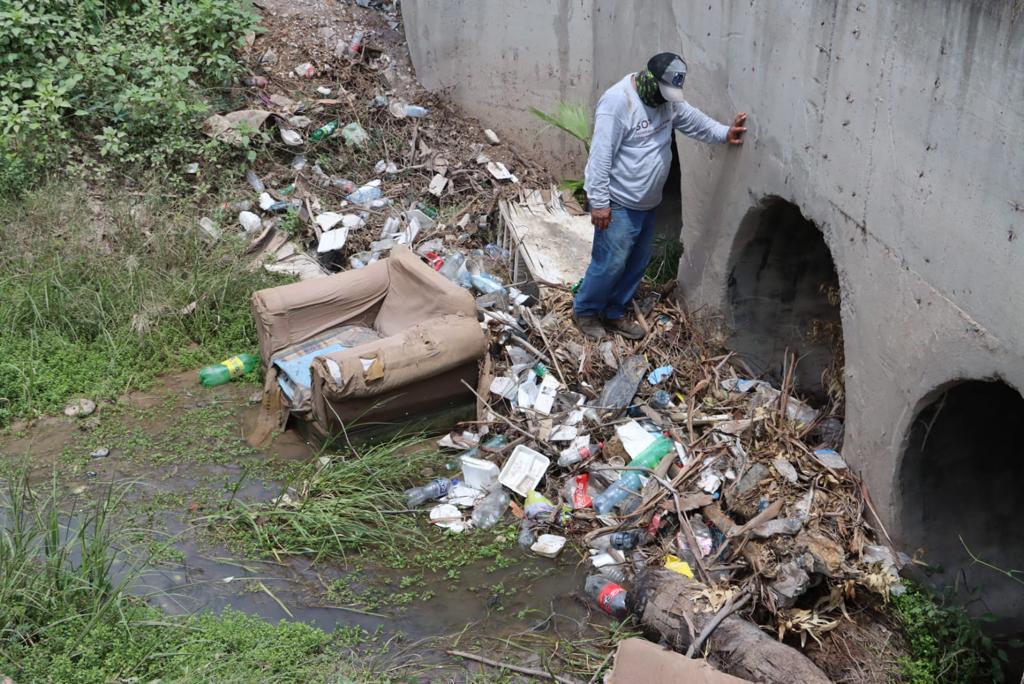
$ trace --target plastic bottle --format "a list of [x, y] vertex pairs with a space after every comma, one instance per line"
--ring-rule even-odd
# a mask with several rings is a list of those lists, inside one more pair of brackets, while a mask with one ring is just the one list
[[496, 244], [489, 244], [484, 247], [484, 251], [486, 255], [494, 259], [501, 260], [507, 260], [510, 256], [510, 251]]
[[475, 527], [482, 529], [488, 529], [494, 526], [502, 516], [510, 504], [510, 496], [501, 484], [497, 484], [493, 490], [477, 505], [472, 514], [472, 521]]
[[626, 581], [627, 577], [625, 572], [621, 566], [617, 564], [613, 564], [609, 565], [606, 565], [598, 569], [599, 574], [609, 579], [613, 582], [620, 585]]
[[378, 199], [381, 195], [381, 191], [379, 187], [365, 185], [346, 196], [346, 199], [354, 204], [363, 205], [367, 205], [373, 200]]
[[641, 532], [637, 530], [614, 532], [610, 536], [610, 544], [612, 548], [619, 550], [633, 550], [639, 545], [641, 537]]
[[561, 452], [556, 464], [563, 468], [567, 468], [575, 464], [598, 455], [603, 450], [603, 442], [596, 444], [589, 444], [585, 446], [577, 448], [571, 446]]
[[[476, 458], [480, 452], [479, 446], [465, 450], [458, 454], [456, 458], [445, 466], [449, 470], [461, 470], [462, 466], [462, 459], [467, 457], [472, 458]], [[508, 441], [505, 435], [498, 435], [483, 443], [483, 447], [490, 449], [497, 449], [506, 445]]]
[[484, 294], [493, 294], [499, 292], [504, 291], [504, 286], [499, 279], [492, 275], [485, 272], [478, 272], [480, 273], [471, 274], [470, 278], [473, 286]]
[[365, 34], [363, 30], [356, 30], [347, 48], [347, 57], [350, 59], [356, 59], [362, 50], [363, 39]]
[[457, 281], [459, 272], [466, 259], [465, 255], [460, 252], [456, 252], [445, 260], [444, 264], [439, 272], [444, 276], [453, 282]]
[[431, 110], [422, 106], [409, 104], [404, 107], [405, 116], [415, 118], [421, 118], [427, 116]]
[[205, 387], [211, 387], [223, 384], [235, 377], [250, 372], [259, 365], [259, 357], [253, 354], [241, 354], [229, 358], [219, 363], [202, 368], [199, 372], [200, 383]]
[[533, 528], [533, 522], [527, 518], [524, 517], [520, 522], [520, 529], [518, 537], [518, 544], [527, 549], [535, 543], [537, 536], [535, 531]]
[[309, 137], [311, 141], [319, 141], [332, 135], [337, 129], [340, 124], [339, 120], [334, 120], [327, 123], [312, 132]]
[[419, 506], [429, 500], [434, 500], [439, 499], [447, 495], [458, 483], [458, 479], [438, 478], [433, 480], [425, 485], [408, 489], [404, 493], [406, 497], [407, 505], [411, 508]]
[[260, 193], [264, 192], [266, 188], [264, 184], [257, 174], [251, 169], [246, 171], [245, 177], [247, 181], [254, 190]]
[[332, 177], [329, 182], [332, 187], [336, 188], [346, 195], [353, 193], [355, 191], [356, 187], [355, 183], [351, 180], [339, 177]]
[[[628, 470], [623, 472], [620, 478], [594, 500], [594, 508], [601, 516], [609, 513], [613, 508], [639, 489], [642, 474], [638, 471]], [[629, 467], [634, 467], [654, 469], [665, 455], [673, 451], [673, 443], [671, 439], [663, 436], [654, 441], [629, 463]]]
[[602, 611], [617, 619], [624, 619], [628, 613], [626, 606], [626, 590], [620, 585], [601, 575], [592, 575], [587, 577], [585, 585], [586, 592], [596, 603]]

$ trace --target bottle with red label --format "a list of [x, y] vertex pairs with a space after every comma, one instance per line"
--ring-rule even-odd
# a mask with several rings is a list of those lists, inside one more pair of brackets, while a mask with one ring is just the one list
[[585, 587], [586, 593], [594, 599], [600, 609], [607, 614], [619, 620], [624, 619], [628, 613], [626, 605], [626, 590], [620, 585], [608, 578], [600, 575], [592, 575], [587, 577]]

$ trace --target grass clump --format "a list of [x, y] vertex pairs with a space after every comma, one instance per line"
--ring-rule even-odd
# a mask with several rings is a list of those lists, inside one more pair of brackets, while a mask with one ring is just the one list
[[210, 111], [209, 94], [226, 85], [238, 68], [234, 53], [259, 20], [245, 0], [13, 0], [0, 5], [0, 182], [0, 193], [17, 193], [31, 187], [41, 177], [64, 167], [67, 162], [108, 169], [118, 164], [133, 167], [169, 167], [223, 156], [223, 145], [195, 135], [196, 123]]
[[369, 446], [349, 459], [332, 461], [326, 465], [313, 463], [300, 470], [295, 481], [300, 484], [296, 501], [290, 502], [282, 496], [269, 505], [236, 502], [233, 508], [214, 518], [215, 523], [225, 519], [234, 537], [245, 539], [244, 546], [276, 554], [344, 558], [349, 554], [373, 550], [390, 555], [400, 555], [404, 549], [425, 545], [427, 538], [417, 523], [415, 512], [407, 510], [403, 489], [430, 479], [425, 473], [436, 470], [445, 457], [423, 443], [420, 437], [407, 437]]
[[0, 356], [4, 369], [0, 376], [0, 427], [15, 417], [57, 412], [69, 398], [80, 395], [102, 400], [145, 385], [159, 374], [217, 361], [255, 346], [256, 337], [247, 302], [253, 290], [282, 282], [259, 269], [255, 270], [230, 239], [212, 245], [201, 237], [194, 208], [157, 194], [121, 196], [99, 206], [79, 187], [50, 186], [33, 193], [18, 201], [0, 202], [0, 215], [5, 216], [0, 247]]
[[185, 617], [168, 616], [127, 592], [148, 564], [120, 545], [125, 540], [110, 524], [111, 513], [119, 506], [124, 492], [110, 489], [90, 504], [80, 507], [61, 499], [55, 482], [44, 495], [38, 495], [23, 478], [10, 481], [6, 496], [0, 498], [0, 671], [18, 681], [50, 681], [74, 684], [132, 681], [247, 682], [336, 681], [337, 672], [354, 664], [337, 648], [351, 645], [351, 634], [335, 635], [301, 623], [269, 624], [255, 617], [229, 610], [217, 615], [206, 613]]
[[901, 660], [904, 678], [913, 684], [987, 682], [1005, 682], [1004, 667], [1008, 660], [1006, 652], [996, 646], [991, 638], [983, 632], [980, 622], [972, 619], [964, 607], [941, 596], [934, 595], [921, 587], [907, 582], [907, 592], [892, 599], [895, 612], [908, 640], [911, 656]]

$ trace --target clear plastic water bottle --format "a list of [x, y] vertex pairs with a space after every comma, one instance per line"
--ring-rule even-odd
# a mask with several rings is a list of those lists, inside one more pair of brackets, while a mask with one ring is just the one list
[[626, 598], [627, 592], [621, 585], [602, 575], [592, 575], [587, 577], [585, 585], [586, 592], [596, 603], [602, 611], [617, 619], [624, 619], [627, 615]]
[[472, 521], [475, 527], [482, 529], [488, 529], [494, 526], [502, 516], [509, 506], [511, 497], [501, 484], [497, 484], [493, 490], [477, 505], [472, 514]]
[[575, 464], [591, 458], [599, 454], [603, 448], [603, 442], [596, 444], [590, 444], [580, 447], [571, 446], [561, 452], [556, 464], [563, 468], [567, 468]]
[[405, 106], [404, 110], [406, 117], [419, 118], [427, 116], [430, 111], [429, 109], [418, 105], [410, 105]]
[[[639, 489], [641, 480], [641, 472], [632, 470], [628, 470], [623, 472], [620, 478], [594, 499], [594, 509], [601, 515], [605, 515], [631, 495], [635, 496]], [[673, 450], [673, 443], [671, 439], [663, 436], [657, 439], [646, 448], [627, 465], [631, 467], [637, 467], [654, 469], [664, 456]]]
[[474, 287], [484, 294], [493, 294], [499, 292], [504, 291], [504, 286], [499, 279], [492, 275], [485, 272], [480, 272], [470, 275], [471, 282]]
[[437, 478], [425, 485], [408, 489], [405, 492], [408, 507], [413, 508], [421, 505], [429, 500], [436, 500], [448, 495], [452, 488], [458, 484], [458, 479], [441, 478]]
[[627, 576], [623, 568], [618, 564], [612, 564], [610, 565], [605, 565], [598, 569], [599, 574], [609, 579], [613, 582], [620, 585], [627, 581]]
[[440, 273], [453, 282], [457, 282], [458, 274], [466, 259], [465, 255], [460, 252], [456, 253], [448, 257], [439, 271]]

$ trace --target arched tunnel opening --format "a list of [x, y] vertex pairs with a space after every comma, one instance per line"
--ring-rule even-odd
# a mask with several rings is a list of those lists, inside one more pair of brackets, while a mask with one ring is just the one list
[[838, 400], [842, 393], [843, 343], [839, 304], [839, 281], [832, 257], [820, 230], [802, 214], [798, 206], [779, 197], [769, 197], [750, 210], [743, 220], [733, 248], [728, 284], [730, 347], [740, 355], [754, 373], [764, 376], [778, 384], [783, 376], [787, 350], [798, 358], [794, 378], [798, 392], [821, 402], [830, 397]]
[[1002, 569], [1024, 571], [1024, 543], [1020, 542], [1024, 521], [1024, 505], [1019, 497], [1024, 480], [1024, 396], [1003, 382], [973, 380], [962, 382], [942, 391], [921, 409], [910, 428], [899, 474], [901, 532], [906, 548], [923, 550], [923, 560], [933, 566], [929, 581], [936, 587], [961, 589], [973, 613], [991, 613], [1000, 619], [991, 626], [994, 633], [1019, 635], [1024, 629], [1024, 575], [1017, 581], [971, 558], [975, 558]]

